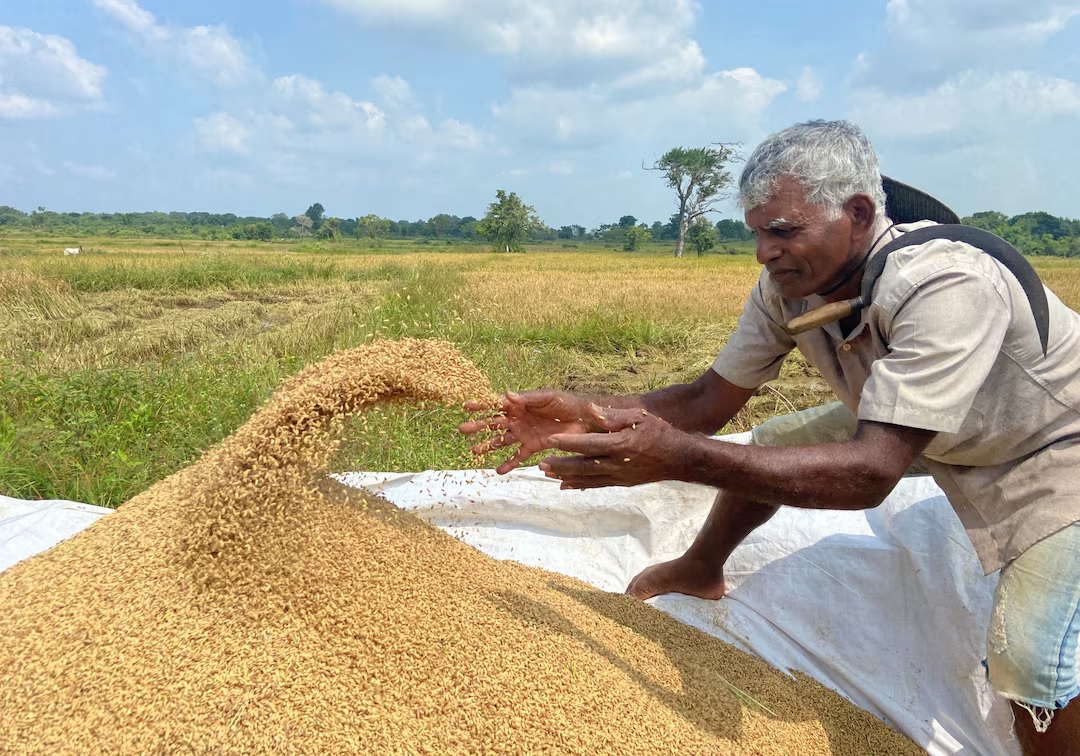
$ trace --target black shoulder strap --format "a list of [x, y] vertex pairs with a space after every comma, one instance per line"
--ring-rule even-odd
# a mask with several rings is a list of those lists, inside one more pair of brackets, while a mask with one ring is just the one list
[[905, 233], [882, 248], [868, 261], [862, 283], [863, 302], [868, 304], [871, 300], [874, 285], [884, 268], [888, 255], [898, 249], [922, 244], [935, 239], [945, 239], [965, 243], [981, 250], [1000, 262], [1009, 270], [1021, 285], [1028, 299], [1037, 327], [1044, 357], [1047, 353], [1049, 330], [1049, 308], [1045, 290], [1035, 270], [1016, 248], [996, 235], [975, 227], [958, 224], [938, 224]]

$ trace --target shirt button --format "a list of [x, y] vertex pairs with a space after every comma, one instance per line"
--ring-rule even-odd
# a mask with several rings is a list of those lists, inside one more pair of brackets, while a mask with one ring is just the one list
[[842, 346], [843, 351], [847, 352], [851, 350], [851, 345], [845, 342]]

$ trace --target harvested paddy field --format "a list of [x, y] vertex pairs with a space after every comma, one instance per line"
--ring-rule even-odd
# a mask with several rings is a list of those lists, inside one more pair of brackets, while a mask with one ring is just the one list
[[[0, 492], [27, 498], [65, 498], [114, 507], [176, 471], [238, 428], [284, 378], [333, 352], [385, 338], [432, 338], [450, 341], [489, 376], [496, 390], [549, 386], [596, 393], [643, 392], [695, 378], [706, 370], [732, 330], [760, 269], [751, 254], [670, 259], [667, 250], [630, 254], [601, 248], [544, 247], [509, 256], [470, 246], [397, 245], [384, 249], [346, 244], [306, 245], [104, 239], [77, 257], [63, 257], [49, 239], [0, 239], [0, 298], [6, 305], [0, 321]], [[462, 418], [458, 410], [401, 406], [375, 409], [367, 416], [367, 433], [357, 434], [338, 459], [339, 468], [396, 471], [469, 468], [475, 464], [453, 429]], [[773, 415], [819, 404], [832, 397], [818, 374], [796, 353], [785, 364], [780, 378], [763, 387], [724, 431], [741, 431]], [[1033, 259], [1046, 283], [1072, 307], [1080, 306], [1080, 265], [1070, 259]]]
[[[38, 244], [0, 243], [0, 298], [9, 304], [0, 329], [0, 491], [27, 498], [65, 498], [114, 507], [179, 469], [238, 427], [285, 377], [333, 352], [384, 338], [435, 338], [450, 341], [487, 373], [497, 389], [555, 386], [589, 392], [637, 392], [697, 377], [710, 363], [731, 330], [758, 269], [750, 255], [678, 260], [656, 255], [550, 249], [523, 255], [501, 255], [477, 248], [422, 251], [422, 246], [386, 251], [357, 248], [298, 251], [284, 245], [187, 244], [122, 241], [64, 259]], [[340, 455], [341, 469], [395, 470], [460, 469], [475, 464], [453, 429], [462, 417], [455, 409], [401, 407], [376, 409], [368, 417], [368, 429]], [[727, 430], [746, 430], [752, 421], [789, 408], [817, 403], [828, 394], [798, 359], [786, 366], [782, 384], [765, 389]], [[45, 459], [37, 450], [47, 444], [54, 451]]]

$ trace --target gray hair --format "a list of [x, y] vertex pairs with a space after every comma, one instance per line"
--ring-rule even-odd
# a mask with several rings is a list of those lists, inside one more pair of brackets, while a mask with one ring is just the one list
[[782, 177], [790, 176], [804, 188], [807, 202], [825, 207], [830, 220], [839, 219], [844, 203], [857, 193], [864, 193], [875, 201], [879, 218], [885, 214], [885, 197], [876, 153], [864, 133], [855, 125], [846, 121], [815, 120], [797, 124], [771, 135], [754, 150], [743, 169], [739, 183], [739, 205], [746, 210], [766, 203], [773, 195]]

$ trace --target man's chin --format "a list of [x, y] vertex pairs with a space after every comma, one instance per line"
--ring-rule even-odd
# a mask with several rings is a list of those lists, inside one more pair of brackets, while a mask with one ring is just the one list
[[784, 280], [774, 281], [775, 284], [782, 297], [786, 299], [803, 299], [815, 293], [814, 287], [808, 286], [804, 280], [797, 276], [790, 276]]

